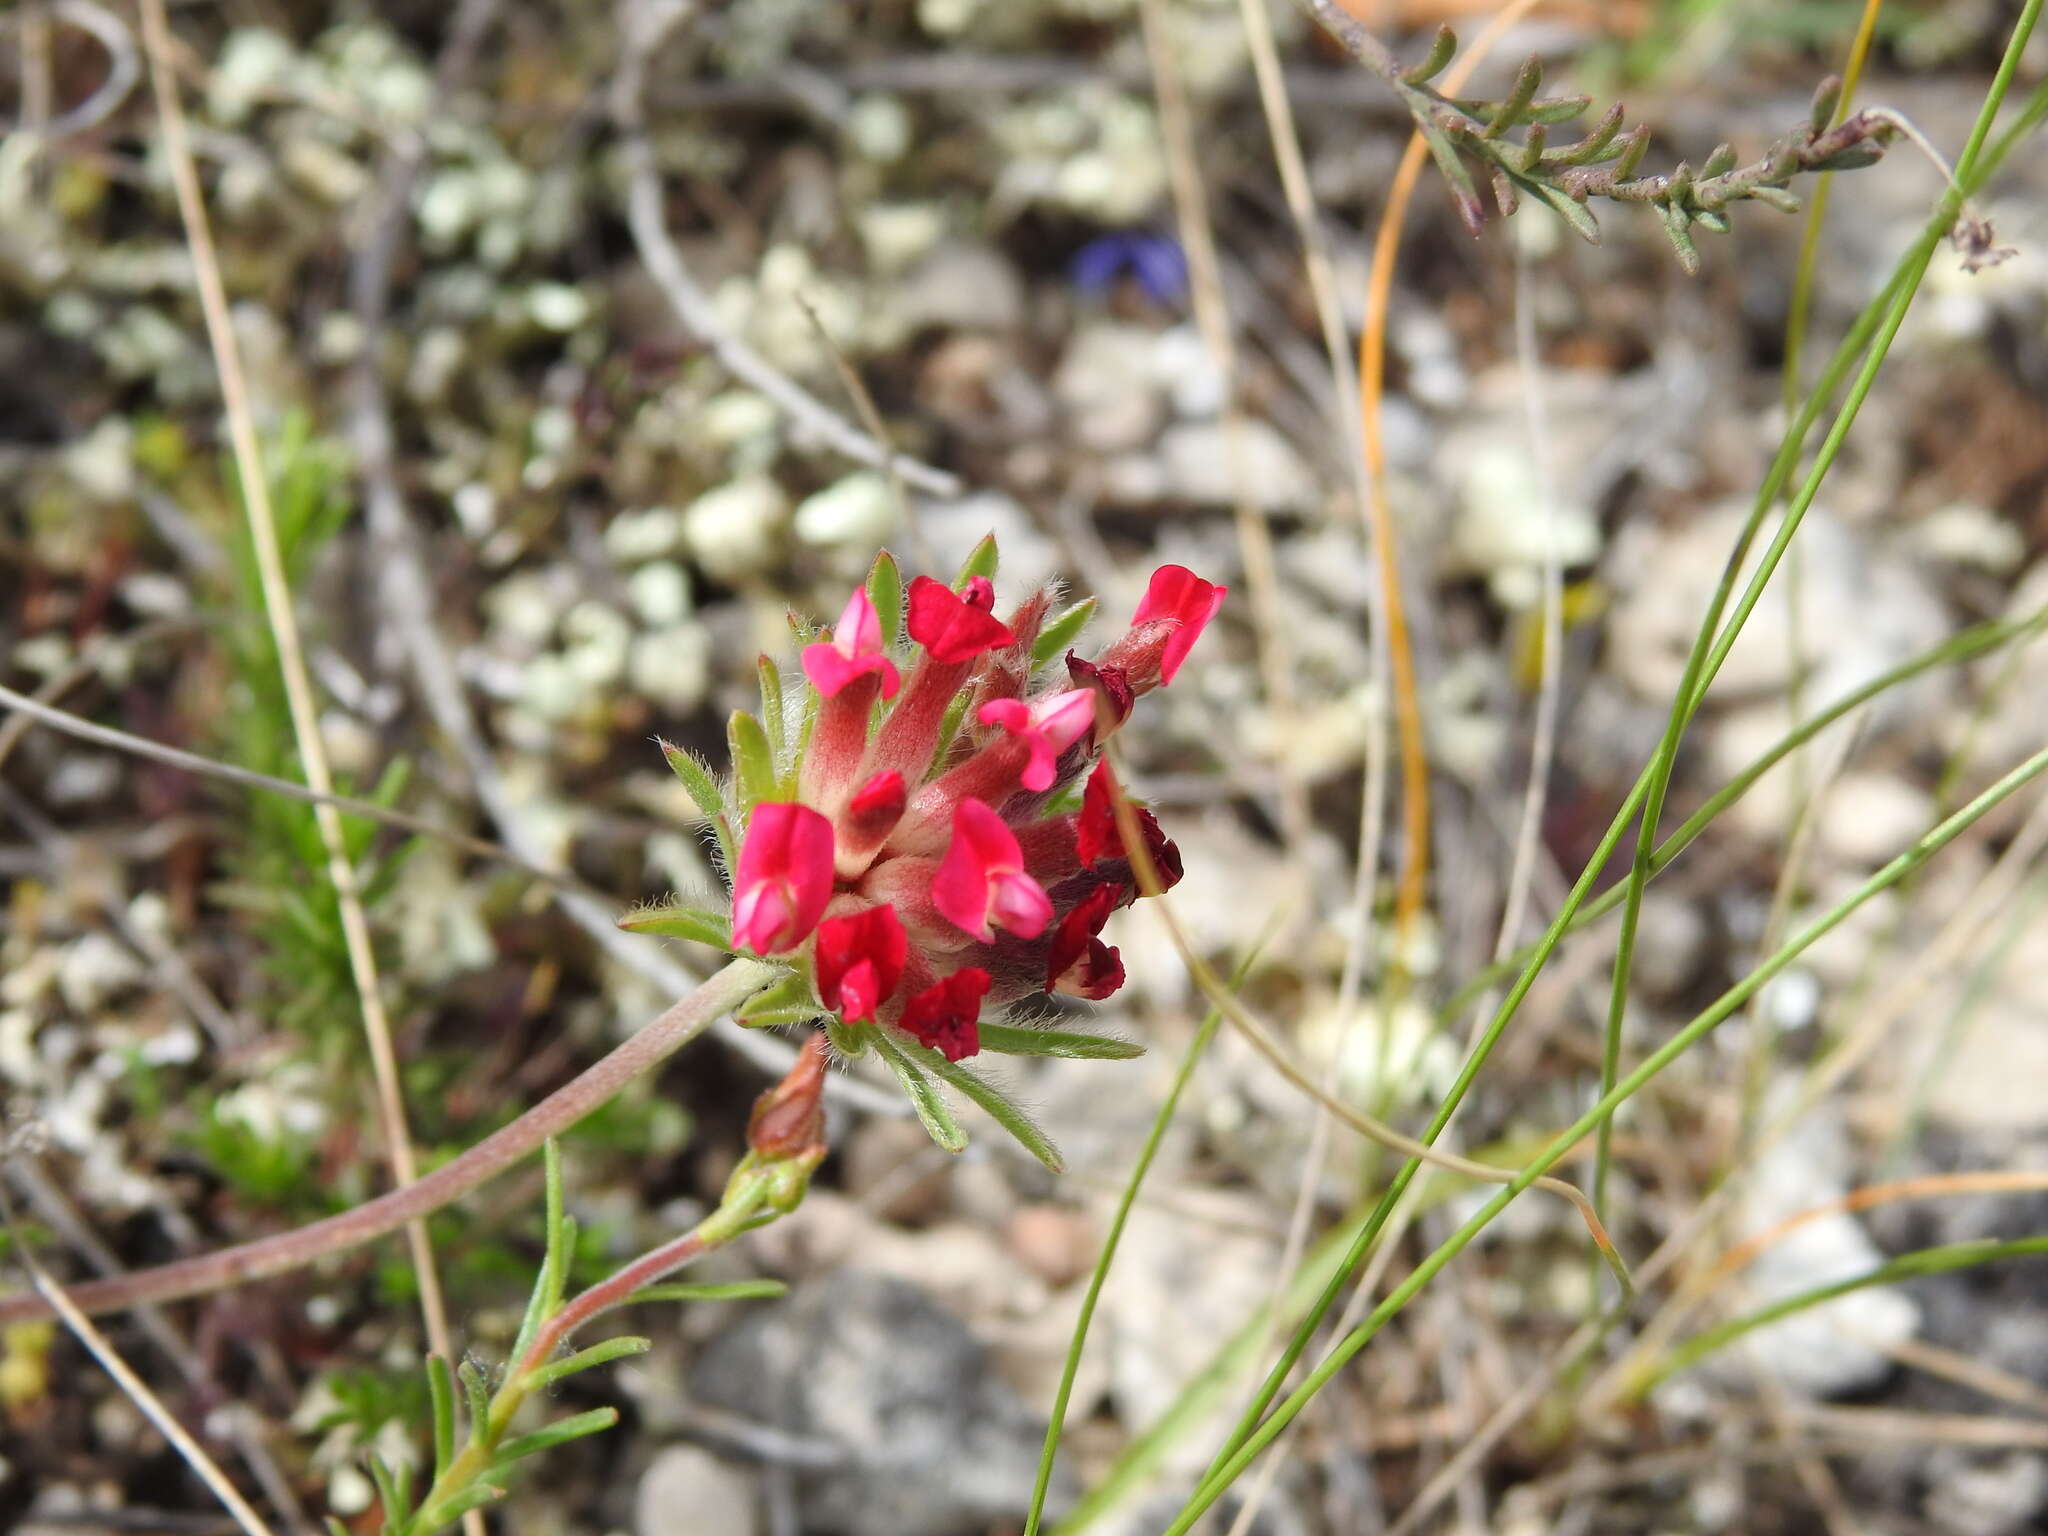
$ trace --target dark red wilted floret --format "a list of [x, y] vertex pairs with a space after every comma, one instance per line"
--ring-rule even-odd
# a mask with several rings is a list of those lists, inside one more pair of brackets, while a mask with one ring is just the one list
[[981, 1005], [990, 987], [990, 973], [977, 967], [964, 967], [912, 997], [905, 1006], [900, 1026], [923, 1044], [939, 1052], [952, 1062], [977, 1053], [980, 1047], [978, 1022]]

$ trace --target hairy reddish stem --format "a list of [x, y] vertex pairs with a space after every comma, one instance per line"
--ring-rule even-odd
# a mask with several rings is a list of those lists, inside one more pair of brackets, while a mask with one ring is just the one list
[[[629, 1082], [656, 1066], [763, 985], [772, 972], [759, 962], [736, 958], [594, 1065], [508, 1125], [415, 1182], [335, 1216], [287, 1232], [150, 1269], [68, 1287], [67, 1294], [86, 1314], [99, 1314], [216, 1291], [285, 1273], [383, 1236], [466, 1195], [502, 1173], [609, 1101]], [[30, 1291], [0, 1296], [0, 1326], [53, 1315], [45, 1299]]]

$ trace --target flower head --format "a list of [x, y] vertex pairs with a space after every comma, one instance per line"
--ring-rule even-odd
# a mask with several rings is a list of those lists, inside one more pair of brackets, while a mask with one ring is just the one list
[[[869, 584], [852, 592], [835, 627], [802, 650], [803, 699], [776, 690], [761, 721], [735, 716], [736, 777], [723, 787], [685, 752], [670, 759], [729, 847], [741, 832], [732, 867], [731, 948], [773, 958], [785, 971], [759, 998], [754, 1022], [803, 1022], [820, 1006], [837, 1019], [832, 1045], [857, 1052], [866, 1038], [915, 1040], [957, 1063], [983, 1049], [982, 1011], [1052, 993], [1100, 1001], [1123, 984], [1122, 959], [1102, 935], [1115, 913], [1145, 891], [1172, 886], [1181, 876], [1180, 854], [1149, 810], [1122, 802], [1101, 750], [1144, 694], [1172, 680], [1223, 599], [1225, 590], [1176, 565], [1155, 572], [1129, 629], [1093, 657], [1057, 648], [1076, 628], [1050, 587], [1031, 593], [1001, 621], [991, 580], [977, 573], [952, 586], [922, 576], [903, 586], [886, 556]], [[759, 1125], [777, 1145], [805, 1140], [816, 1062]], [[901, 592], [905, 640], [888, 634], [879, 594]], [[1134, 868], [1121, 832], [1135, 825], [1145, 853]], [[1000, 1038], [1013, 1051], [1031, 1032], [1010, 1030]]]
[[764, 955], [796, 947], [815, 929], [831, 897], [834, 877], [832, 825], [823, 815], [805, 805], [767, 802], [754, 807], [734, 878], [733, 936], [735, 943]]

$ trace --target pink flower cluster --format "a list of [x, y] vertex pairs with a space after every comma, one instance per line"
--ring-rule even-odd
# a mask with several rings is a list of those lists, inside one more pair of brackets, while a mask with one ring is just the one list
[[[818, 1001], [846, 1023], [892, 1024], [955, 1062], [978, 1051], [980, 1012], [1040, 992], [1103, 999], [1124, 981], [1118, 951], [1099, 937], [1109, 916], [1138, 895], [1100, 748], [1146, 691], [1171, 681], [1227, 591], [1176, 565], [1157, 570], [1127, 632], [1092, 662], [1068, 652], [1059, 684], [1034, 685], [1034, 652], [1052, 595], [1041, 590], [999, 622], [989, 581], [971, 576], [958, 591], [928, 577], [912, 580], [905, 595], [906, 631], [917, 649], [905, 678], [888, 652], [878, 612], [865, 589], [855, 589], [830, 636], [804, 648], [801, 664], [819, 702], [796, 776], [796, 798], [753, 805], [733, 873], [732, 943], [760, 955], [808, 960]], [[1180, 856], [1148, 811], [1134, 809], [1161, 885], [1180, 877]], [[1057, 807], [1085, 777], [1078, 810]]]

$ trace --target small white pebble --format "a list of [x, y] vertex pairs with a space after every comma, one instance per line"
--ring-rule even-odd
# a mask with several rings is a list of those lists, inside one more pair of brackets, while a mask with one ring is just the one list
[[879, 546], [894, 534], [899, 522], [896, 494], [888, 479], [878, 472], [863, 470], [851, 474], [804, 499], [795, 512], [795, 526], [798, 539], [808, 544], [822, 546], [846, 545], [867, 548]]
[[627, 581], [629, 597], [636, 613], [643, 623], [653, 628], [673, 626], [689, 615], [692, 606], [687, 574], [678, 563], [664, 560], [651, 563], [634, 571]]

